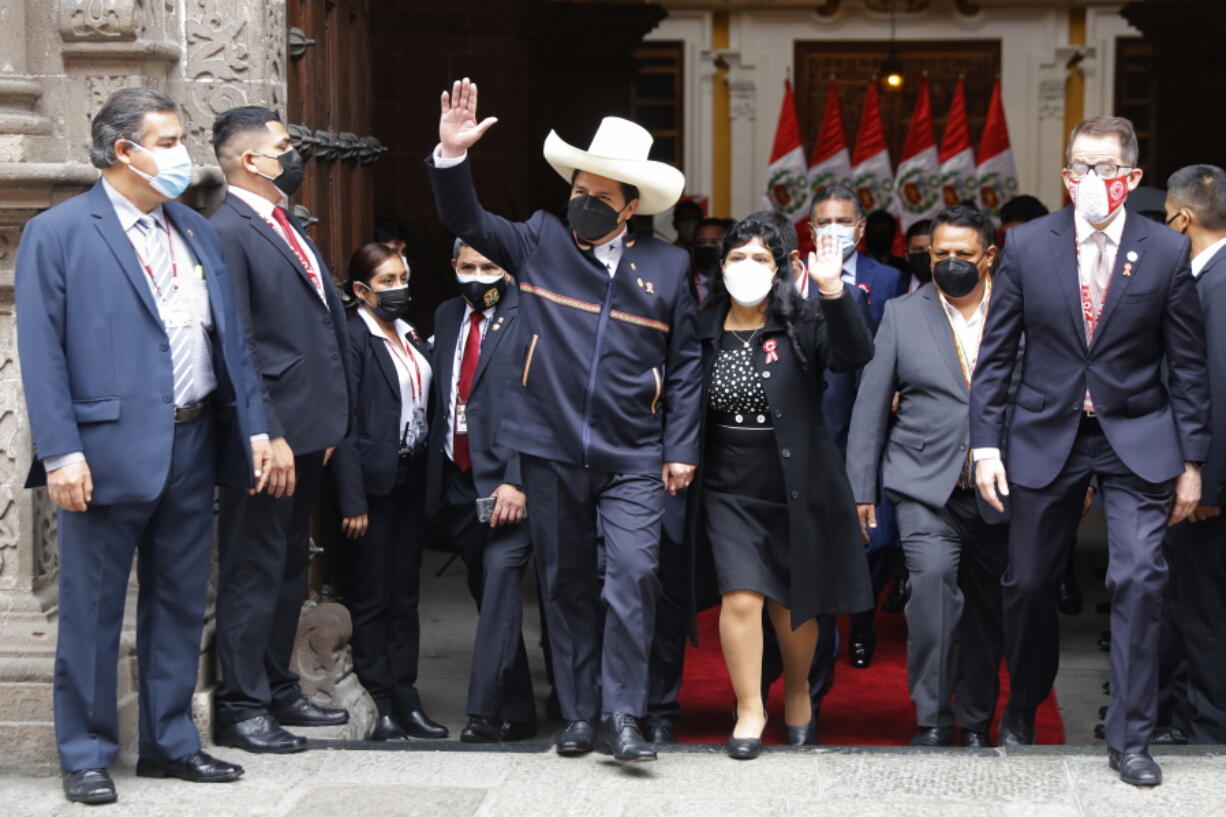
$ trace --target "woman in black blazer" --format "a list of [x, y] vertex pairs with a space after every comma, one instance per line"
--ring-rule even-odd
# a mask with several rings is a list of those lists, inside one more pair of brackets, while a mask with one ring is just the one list
[[348, 320], [354, 413], [349, 432], [334, 453], [333, 466], [343, 530], [350, 539], [350, 587], [345, 596], [353, 621], [352, 647], [355, 673], [378, 707], [379, 719], [369, 739], [384, 740], [407, 737], [446, 738], [449, 730], [426, 717], [416, 687], [420, 633], [418, 610], [421, 563], [426, 538], [424, 508], [429, 395], [432, 372], [429, 349], [406, 319], [409, 307], [408, 272], [400, 256], [381, 244], [373, 243], [361, 247], [350, 260], [348, 285], [355, 307]]
[[842, 460], [821, 416], [824, 371], [852, 371], [872, 358], [873, 340], [857, 300], [841, 280], [842, 254], [830, 239], [820, 240], [807, 272], [819, 294], [808, 300], [797, 294], [791, 270], [800, 260], [790, 256], [784, 237], [767, 212], [740, 221], [724, 239], [722, 273], [713, 283], [712, 299], [699, 317], [699, 336], [703, 346], [702, 464], [689, 493], [691, 534], [714, 564], [722, 602], [720, 621], [721, 642], [737, 700], [737, 721], [727, 751], [737, 760], [757, 757], [766, 720], [761, 691], [764, 608], [775, 628], [784, 661], [787, 742], [796, 745], [817, 742], [807, 679], [818, 635], [816, 616], [869, 608], [871, 600], [858, 518]]

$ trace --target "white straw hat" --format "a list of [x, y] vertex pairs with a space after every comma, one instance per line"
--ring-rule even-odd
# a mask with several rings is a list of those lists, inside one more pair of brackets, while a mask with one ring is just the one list
[[637, 214], [650, 215], [667, 210], [677, 202], [684, 190], [685, 178], [682, 172], [668, 164], [647, 159], [654, 139], [649, 132], [638, 124], [619, 117], [604, 117], [587, 151], [570, 146], [551, 130], [545, 141], [543, 151], [545, 160], [570, 184], [577, 169], [633, 185], [641, 191]]

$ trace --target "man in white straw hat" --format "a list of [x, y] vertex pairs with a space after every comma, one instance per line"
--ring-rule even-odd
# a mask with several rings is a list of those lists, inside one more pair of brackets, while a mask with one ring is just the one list
[[[640, 733], [635, 719], [645, 714], [649, 654], [659, 586], [656, 576], [664, 491], [674, 494], [690, 484], [699, 455], [700, 349], [694, 326], [694, 302], [687, 285], [688, 255], [681, 249], [626, 229], [631, 216], [665, 211], [679, 200], [685, 176], [673, 167], [647, 159], [653, 139], [641, 126], [617, 117], [604, 118], [588, 150], [572, 147], [551, 131], [544, 144], [544, 157], [570, 186], [567, 222], [541, 210], [524, 222], [512, 222], [481, 209], [473, 185], [466, 153], [497, 120], [477, 120], [477, 87], [466, 78], [441, 95], [440, 144], [427, 163], [440, 218], [450, 230], [517, 278], [523, 331], [522, 371], [498, 374], [518, 379], [507, 391], [498, 442], [521, 453], [523, 486], [542, 586], [558, 696], [567, 725], [556, 741], [559, 755], [581, 755], [596, 747], [622, 761], [653, 761], [657, 755]], [[604, 541], [603, 585], [598, 564], [597, 531]]]

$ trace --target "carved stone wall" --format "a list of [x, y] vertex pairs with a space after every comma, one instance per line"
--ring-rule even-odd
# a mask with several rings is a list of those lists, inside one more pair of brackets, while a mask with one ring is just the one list
[[[54, 654], [57, 568], [56, 516], [44, 492], [23, 489], [32, 454], [16, 349], [13, 280], [17, 248], [23, 224], [39, 212], [90, 187], [98, 177], [86, 153], [91, 119], [109, 95], [121, 87], [142, 86], [160, 89], [179, 102], [197, 172], [188, 202], [202, 206], [218, 193], [221, 176], [215, 165], [209, 140], [213, 116], [234, 105], [261, 104], [285, 114], [286, 0], [0, 0], [0, 770], [55, 767], [50, 685]], [[134, 746], [135, 694], [122, 694], [125, 749]], [[131, 653], [131, 632], [124, 636], [124, 655]], [[121, 679], [133, 678], [131, 667], [121, 668]], [[211, 681], [206, 660], [202, 683]], [[203, 692], [196, 704], [203, 707], [208, 699]]]

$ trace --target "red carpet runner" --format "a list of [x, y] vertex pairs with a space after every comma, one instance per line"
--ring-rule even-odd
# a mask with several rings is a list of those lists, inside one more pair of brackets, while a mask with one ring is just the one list
[[[822, 708], [819, 739], [823, 745], [907, 745], [916, 729], [914, 709], [908, 691], [905, 660], [906, 627], [903, 615], [877, 614], [878, 643], [873, 663], [864, 670], [852, 668], [845, 658], [846, 633], [836, 669], [834, 684]], [[702, 612], [697, 623], [701, 647], [688, 646], [680, 702], [683, 709], [676, 732], [683, 743], [725, 743], [731, 731], [734, 698], [719, 642], [718, 623], [719, 607]], [[1065, 734], [1053, 691], [1036, 715], [1036, 738], [1038, 744], [1064, 744]], [[784, 721], [781, 678], [771, 691], [766, 743], [783, 743]], [[1002, 707], [1007, 694], [1008, 678], [1002, 663]]]

